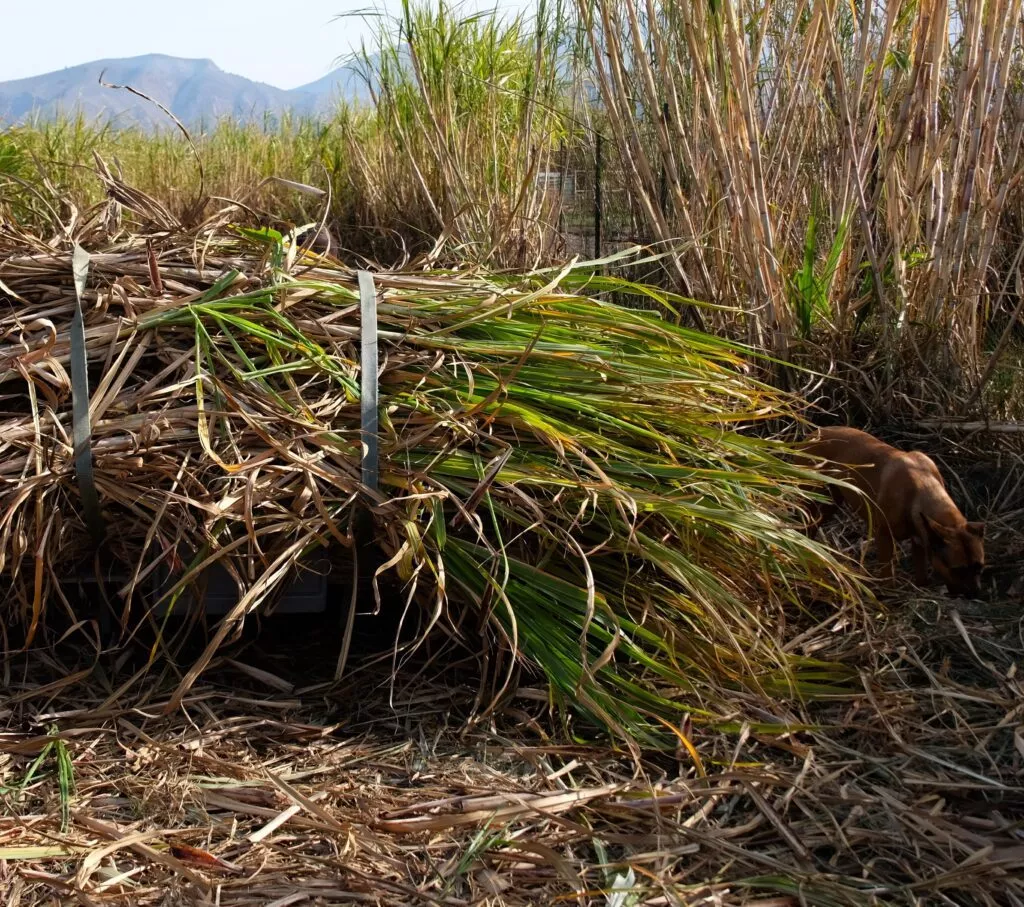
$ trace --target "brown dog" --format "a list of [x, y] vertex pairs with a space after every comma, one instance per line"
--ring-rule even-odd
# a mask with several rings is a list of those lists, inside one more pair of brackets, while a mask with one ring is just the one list
[[984, 524], [977, 522], [968, 522], [949, 496], [939, 470], [929, 457], [918, 451], [901, 451], [862, 431], [847, 427], [821, 428], [799, 447], [815, 458], [830, 461], [817, 467], [824, 473], [844, 480], [864, 494], [830, 484], [832, 503], [820, 508], [816, 528], [844, 502], [873, 528], [877, 555], [884, 572], [893, 576], [896, 542], [911, 539], [916, 583], [926, 583], [928, 561], [952, 594], [975, 596], [980, 592], [979, 576], [984, 564]]

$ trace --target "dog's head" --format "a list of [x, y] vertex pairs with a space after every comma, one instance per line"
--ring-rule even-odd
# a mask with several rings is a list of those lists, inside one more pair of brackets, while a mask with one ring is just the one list
[[975, 597], [980, 593], [980, 576], [984, 563], [984, 524], [979, 522], [968, 522], [960, 528], [943, 525], [925, 516], [924, 521], [927, 532], [932, 569], [943, 581], [951, 594]]

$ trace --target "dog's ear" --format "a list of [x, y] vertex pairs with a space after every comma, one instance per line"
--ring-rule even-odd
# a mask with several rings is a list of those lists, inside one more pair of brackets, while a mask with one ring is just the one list
[[923, 526], [924, 526], [929, 546], [934, 550], [940, 550], [946, 547], [950, 539], [952, 533], [949, 527], [935, 521], [926, 515], [922, 515]]
[[968, 532], [978, 538], [983, 540], [985, 533], [985, 524], [982, 522], [967, 522], [965, 527]]

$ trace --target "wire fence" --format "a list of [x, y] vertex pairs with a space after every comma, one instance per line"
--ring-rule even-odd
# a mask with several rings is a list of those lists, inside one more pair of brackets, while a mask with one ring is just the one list
[[549, 169], [538, 173], [536, 180], [537, 190], [545, 195], [545, 208], [552, 230], [552, 242], [560, 242], [567, 253], [589, 258], [599, 258], [622, 248], [649, 242], [626, 187], [625, 173], [615, 148], [598, 133], [590, 141], [559, 148], [552, 156]]

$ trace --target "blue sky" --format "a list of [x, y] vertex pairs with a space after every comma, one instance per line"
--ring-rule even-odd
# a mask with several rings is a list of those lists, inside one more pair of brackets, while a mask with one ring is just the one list
[[[284, 88], [292, 88], [326, 75], [338, 57], [350, 54], [370, 31], [358, 12], [397, 7], [393, 0], [383, 7], [383, 0], [139, 0], [43, 0], [39, 4], [2, 0], [2, 29], [7, 38], [0, 59], [0, 81], [23, 78], [98, 59], [160, 53], [184, 57], [209, 58], [226, 71]], [[529, 0], [469, 0], [466, 9], [526, 9]]]

